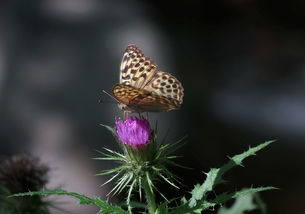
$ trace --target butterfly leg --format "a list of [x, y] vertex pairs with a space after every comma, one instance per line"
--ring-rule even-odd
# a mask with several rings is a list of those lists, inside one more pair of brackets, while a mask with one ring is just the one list
[[124, 111], [123, 112], [123, 120], [124, 120], [128, 117], [128, 113], [130, 113], [126, 110]]

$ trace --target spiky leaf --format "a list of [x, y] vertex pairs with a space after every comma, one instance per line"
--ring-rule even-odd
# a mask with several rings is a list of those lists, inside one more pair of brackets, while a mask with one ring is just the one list
[[72, 197], [78, 199], [80, 204], [85, 205], [91, 205], [89, 204], [95, 205], [100, 208], [100, 213], [107, 214], [128, 214], [128, 212], [117, 206], [110, 205], [109, 203], [104, 200], [103, 200], [98, 197], [91, 198], [84, 195], [73, 192], [66, 192], [68, 191], [57, 189], [59, 190], [48, 190], [32, 192], [22, 193], [15, 194], [9, 197], [33, 196], [36, 195], [63, 195]]
[[211, 200], [198, 200], [196, 206], [190, 207], [188, 203], [184, 203], [184, 204], [175, 208], [170, 211], [170, 214], [199, 214], [204, 210], [213, 208], [218, 205], [221, 205], [227, 202], [228, 200], [236, 198], [246, 196], [244, 195], [252, 194], [263, 191], [272, 190], [277, 189], [273, 187], [260, 187], [256, 188], [250, 188], [237, 191], [233, 193], [224, 193], [220, 195], [218, 195], [215, 199]]
[[275, 141], [268, 141], [266, 142], [261, 144], [255, 147], [251, 148], [250, 148], [246, 151], [238, 155], [233, 156], [227, 163], [220, 168], [212, 168], [207, 174], [206, 172], [206, 177], [205, 182], [201, 185], [196, 185], [191, 193], [192, 193], [192, 198], [191, 198], [189, 203], [190, 207], [196, 206], [196, 201], [200, 200], [204, 198], [208, 192], [212, 191], [214, 187], [215, 186], [223, 182], [223, 178], [222, 177], [227, 171], [236, 166], [241, 165], [242, 165], [242, 161], [248, 157], [251, 156], [255, 155], [258, 151], [264, 148], [270, 144]]
[[218, 214], [244, 214], [244, 212], [249, 211], [256, 209], [256, 206], [253, 201], [253, 196], [252, 194], [249, 194], [245, 195], [237, 197], [234, 203], [230, 208], [222, 207], [218, 210]]
[[212, 191], [214, 187], [223, 182], [223, 176], [225, 172], [238, 165], [241, 165], [243, 160], [248, 157], [256, 154], [256, 152], [262, 149], [274, 141], [268, 141], [264, 143], [257, 146], [253, 148], [249, 148], [248, 150], [238, 155], [233, 156], [227, 163], [220, 168], [213, 168], [206, 174], [206, 178], [203, 184], [197, 184], [191, 192], [192, 196], [189, 200], [186, 199], [182, 200], [182, 205], [172, 209], [171, 213], [185, 214], [188, 213], [196, 213], [200, 214], [203, 210], [215, 207], [217, 205], [221, 205], [230, 199], [235, 198], [239, 196], [257, 192], [274, 189], [273, 187], [269, 187], [251, 188], [228, 194], [226, 193], [219, 195], [212, 200], [207, 200], [208, 193]]

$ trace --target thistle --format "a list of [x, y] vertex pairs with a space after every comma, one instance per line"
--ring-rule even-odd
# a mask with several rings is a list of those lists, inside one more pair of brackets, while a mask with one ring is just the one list
[[124, 120], [116, 119], [114, 128], [108, 126], [104, 126], [112, 132], [117, 142], [122, 150], [122, 154], [105, 148], [108, 153], [98, 152], [106, 157], [95, 158], [98, 160], [115, 160], [119, 165], [119, 167], [101, 172], [97, 175], [115, 174], [105, 184], [116, 178], [117, 182], [116, 184], [109, 194], [115, 195], [126, 189], [128, 193], [126, 203], [131, 211], [130, 199], [132, 194], [136, 189], [139, 193], [140, 200], [142, 197], [142, 191], [143, 189], [149, 206], [150, 213], [155, 213], [156, 207], [155, 196], [155, 192], [157, 192], [166, 200], [167, 200], [163, 193], [156, 188], [155, 182], [162, 180], [175, 188], [180, 188], [174, 183], [179, 183], [178, 178], [167, 169], [167, 165], [177, 165], [171, 160], [177, 157], [169, 154], [174, 151], [170, 149], [175, 145], [181, 143], [183, 139], [174, 144], [164, 144], [165, 138], [161, 144], [157, 144], [157, 132], [156, 128], [153, 130], [150, 125], [148, 120], [143, 117], [129, 117]]
[[21, 200], [17, 200], [14, 198], [7, 198], [6, 196], [20, 192], [33, 191], [38, 191], [44, 188], [48, 180], [47, 174], [49, 169], [48, 167], [40, 163], [38, 159], [25, 155], [17, 155], [10, 158], [3, 160], [0, 165], [0, 213], [15, 214], [37, 213], [38, 214], [49, 213], [48, 208], [49, 203], [43, 200], [42, 200], [41, 196], [37, 196], [30, 198], [25, 198]]
[[[137, 189], [141, 198], [143, 188], [147, 202], [147, 206], [140, 204], [143, 209], [148, 209], [149, 214], [191, 214], [200, 213], [206, 210], [216, 208], [223, 205], [230, 200], [235, 199], [236, 201], [232, 207], [219, 209], [218, 213], [224, 214], [235, 213], [236, 209], [241, 214], [247, 211], [259, 208], [265, 213], [266, 208], [260, 200], [256, 200], [257, 206], [253, 205], [253, 200], [258, 192], [277, 189], [273, 187], [252, 187], [234, 191], [215, 194], [215, 187], [224, 182], [223, 175], [235, 166], [242, 166], [244, 159], [254, 155], [274, 141], [268, 141], [255, 147], [251, 148], [244, 152], [229, 158], [229, 161], [220, 168], [213, 168], [207, 173], [205, 173], [206, 177], [203, 183], [195, 185], [191, 192], [191, 196], [181, 197], [180, 200], [171, 199], [176, 202], [176, 206], [170, 206], [168, 199], [163, 202], [159, 203], [155, 201], [155, 197], [156, 193], [163, 194], [156, 188], [155, 183], [164, 181], [178, 189], [174, 182], [178, 179], [165, 167], [170, 164], [177, 165], [171, 160], [177, 157], [170, 155], [171, 149], [175, 150], [177, 146], [183, 139], [174, 144], [164, 144], [164, 140], [158, 145], [156, 141], [156, 129], [152, 130], [149, 125], [148, 121], [142, 118], [128, 118], [124, 121], [116, 121], [116, 127], [105, 126], [115, 137], [116, 141], [122, 149], [122, 153], [116, 152], [105, 148], [107, 154], [100, 152], [105, 157], [95, 158], [99, 160], [111, 160], [120, 164], [118, 167], [104, 171], [97, 175], [114, 174], [105, 184], [113, 180], [117, 179], [117, 183], [110, 193], [114, 195], [121, 192], [125, 189], [127, 190], [127, 196], [126, 203], [128, 206], [128, 212], [119, 206], [113, 205], [106, 201], [98, 197], [90, 197], [80, 194], [59, 189], [19, 193], [13, 195], [8, 198], [2, 197], [6, 200], [14, 199], [18, 196], [33, 196], [30, 199], [40, 198], [41, 195], [66, 195], [78, 199], [82, 205], [87, 205], [91, 204], [96, 206], [100, 209], [99, 213], [108, 214], [132, 214], [132, 210], [131, 195]], [[137, 132], [131, 131], [135, 127], [141, 127], [138, 137]], [[24, 213], [20, 212], [0, 212], [0, 213], [17, 214]], [[42, 211], [37, 213], [47, 213]], [[132, 203], [138, 205], [140, 203]], [[247, 202], [247, 206], [243, 205]], [[31, 214], [36, 212], [30, 212]]]

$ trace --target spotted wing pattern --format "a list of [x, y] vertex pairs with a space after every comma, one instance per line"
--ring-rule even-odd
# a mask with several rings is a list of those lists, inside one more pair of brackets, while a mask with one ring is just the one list
[[163, 96], [174, 101], [178, 106], [182, 104], [183, 100], [184, 92], [182, 85], [175, 77], [168, 73], [164, 72], [156, 72], [156, 73], [151, 81], [143, 88], [148, 91], [149, 91], [153, 94]]
[[157, 71], [157, 67], [152, 60], [147, 57], [145, 57], [141, 50], [136, 46], [134, 45], [129, 45], [126, 49], [124, 53], [120, 68], [120, 83], [122, 84], [134, 86], [136, 88], [143, 88], [152, 78], [156, 72]]
[[114, 86], [113, 91], [114, 96], [118, 99], [119, 102], [126, 105], [126, 106], [130, 105], [132, 100], [133, 100], [137, 97], [142, 96], [146, 96], [148, 93], [146, 91], [139, 89], [137, 89], [131, 86], [122, 84], [118, 84]]
[[158, 111], [167, 111], [179, 108], [183, 101], [184, 94], [182, 85], [175, 77], [168, 73], [158, 71], [156, 65], [152, 60], [147, 57], [145, 57], [141, 50], [135, 45], [129, 45], [126, 49], [123, 56], [120, 69], [120, 83], [113, 88], [113, 93], [116, 98], [120, 102], [119, 107], [125, 111], [137, 112]]

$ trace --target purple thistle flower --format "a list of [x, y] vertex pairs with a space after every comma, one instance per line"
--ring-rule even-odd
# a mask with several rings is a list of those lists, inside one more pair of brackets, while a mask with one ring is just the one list
[[135, 147], [142, 146], [143, 146], [149, 143], [152, 137], [152, 133], [149, 122], [146, 119], [142, 118], [132, 117], [128, 117], [125, 121], [118, 119], [115, 123], [115, 128], [118, 139], [126, 145], [135, 146]]

